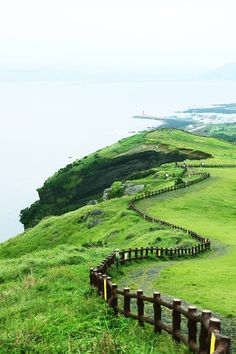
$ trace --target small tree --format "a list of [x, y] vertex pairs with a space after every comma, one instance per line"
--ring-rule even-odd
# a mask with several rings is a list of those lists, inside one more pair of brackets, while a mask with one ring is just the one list
[[181, 177], [177, 177], [177, 179], [175, 181], [175, 185], [184, 184], [185, 184], [185, 183]]
[[115, 181], [112, 185], [110, 190], [108, 194], [108, 199], [119, 197], [123, 196], [124, 192], [124, 185], [119, 181]]

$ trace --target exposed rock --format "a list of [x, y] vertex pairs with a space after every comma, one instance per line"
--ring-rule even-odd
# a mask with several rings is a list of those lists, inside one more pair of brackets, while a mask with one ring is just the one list
[[111, 190], [111, 188], [106, 188], [103, 193], [102, 199], [104, 200], [104, 201], [109, 199], [109, 194]]
[[[35, 225], [44, 217], [51, 215], [60, 215], [78, 208], [89, 203], [94, 204], [90, 200], [94, 201], [103, 196], [104, 201], [108, 198], [110, 192], [114, 194], [109, 188], [114, 182], [128, 180], [133, 175], [146, 170], [151, 170], [164, 164], [172, 162], [180, 162], [186, 159], [205, 159], [213, 155], [199, 151], [194, 151], [190, 149], [179, 149], [170, 147], [166, 144], [162, 144], [159, 140], [158, 133], [146, 133], [147, 137], [142, 133], [139, 137], [130, 138], [130, 149], [127, 148], [127, 138], [114, 145], [116, 148], [111, 149], [107, 155], [103, 153], [92, 155], [79, 161], [73, 163], [60, 170], [47, 180], [42, 187], [37, 190], [39, 194], [39, 200], [34, 203], [28, 208], [21, 211], [20, 219], [26, 229]], [[126, 194], [135, 193], [143, 187], [138, 186], [130, 187], [126, 187]], [[119, 193], [116, 197], [124, 195], [121, 187]]]
[[95, 205], [99, 202], [98, 201], [93, 199], [89, 201], [88, 200], [87, 205]]
[[140, 191], [144, 188], [144, 184], [139, 184], [141, 185], [130, 185], [125, 188], [125, 190], [124, 194], [127, 195], [131, 195], [136, 193]]

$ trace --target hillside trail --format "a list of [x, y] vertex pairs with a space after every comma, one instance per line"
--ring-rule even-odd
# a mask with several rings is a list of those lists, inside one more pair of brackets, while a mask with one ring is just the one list
[[[126, 270], [119, 279], [119, 286], [122, 288], [126, 287], [132, 284], [130, 288], [136, 289], [138, 288], [143, 290], [145, 294], [151, 295], [159, 289], [154, 285], [154, 281], [159, 277], [161, 271], [167, 268], [170, 268], [175, 265], [180, 263], [181, 262], [175, 261], [157, 262], [154, 260], [147, 260], [144, 267], [143, 262], [139, 262], [135, 268], [130, 270], [128, 265]], [[232, 341], [232, 352], [236, 354], [236, 322], [234, 318], [230, 318], [223, 315], [219, 313], [214, 312], [213, 316], [221, 319], [222, 323], [221, 324], [222, 332], [226, 335], [231, 337]], [[224, 254], [228, 252], [228, 246], [221, 247], [223, 246], [219, 243], [213, 243], [213, 249], [208, 258], [215, 258]], [[162, 298], [168, 301], [172, 301], [174, 297], [168, 294], [162, 294]], [[192, 304], [185, 301], [181, 299], [182, 305], [186, 308]], [[165, 317], [167, 320], [171, 320], [170, 314], [165, 310]], [[184, 260], [182, 260], [181, 264], [183, 264]], [[199, 310], [203, 310], [202, 309], [198, 307]], [[194, 260], [197, 261], [197, 258]]]
[[[157, 262], [154, 260], [145, 261], [145, 267], [143, 263], [137, 263], [134, 269], [129, 269], [129, 265], [127, 268], [119, 279], [119, 286], [124, 287], [128, 286], [132, 284], [131, 288], [138, 289], [136, 288], [142, 289], [145, 293], [149, 295], [158, 290], [154, 283], [159, 276], [161, 271], [167, 268], [170, 268], [175, 265], [180, 263], [180, 261], [171, 260], [163, 262]], [[232, 353], [236, 352], [236, 323], [235, 318], [231, 318], [215, 312], [212, 314], [216, 317], [221, 318], [222, 322], [222, 332], [226, 335], [231, 337], [232, 341]], [[211, 251], [207, 255], [208, 258], [212, 258], [212, 259], [220, 257], [224, 255], [229, 251], [230, 247], [219, 242], [219, 241], [213, 240], [211, 246]], [[169, 300], [173, 300], [174, 296], [171, 296], [166, 294], [162, 294], [163, 299]], [[182, 300], [182, 305], [187, 308], [191, 304], [186, 302]], [[166, 312], [164, 316], [170, 319], [168, 312]], [[195, 257], [194, 261], [197, 262], [201, 257]], [[185, 260], [181, 260], [182, 265]], [[200, 307], [199, 310], [203, 310]], [[203, 257], [206, 257], [204, 254]]]

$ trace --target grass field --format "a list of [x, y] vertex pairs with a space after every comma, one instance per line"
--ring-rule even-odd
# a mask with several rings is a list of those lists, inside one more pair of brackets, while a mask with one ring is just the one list
[[[78, 353], [179, 354], [190, 353], [186, 348], [173, 344], [169, 335], [154, 335], [152, 326], [139, 327], [135, 321], [121, 317], [115, 318], [111, 311], [88, 285], [88, 269], [97, 265], [112, 249], [121, 248], [147, 246], [173, 247], [192, 244], [193, 240], [183, 233], [168, 229], [157, 224], [153, 225], [139, 217], [136, 213], [127, 209], [131, 196], [124, 196], [81, 208], [75, 211], [59, 216], [46, 217], [33, 228], [0, 245], [0, 353], [59, 353]], [[206, 307], [227, 319], [235, 322], [236, 274], [236, 239], [235, 235], [236, 219], [236, 169], [207, 169], [213, 177], [187, 189], [165, 194], [138, 202], [139, 207], [149, 214], [206, 235], [213, 241], [212, 251], [202, 256], [181, 261], [169, 262], [152, 261], [133, 264], [122, 268], [122, 273], [116, 275], [119, 285], [127, 285], [135, 289], [143, 287], [144, 292], [158, 290], [169, 296], [178, 297], [199, 307]], [[236, 156], [236, 146], [210, 138], [198, 137], [178, 131], [164, 130], [159, 132], [151, 132], [145, 135], [145, 144], [166, 144], [174, 148], [186, 148], [208, 152], [215, 156], [214, 162], [234, 163]], [[181, 170], [172, 163], [156, 169], [156, 174], [131, 181], [135, 184], [143, 183], [146, 191], [173, 185], [176, 178], [165, 176], [166, 172], [181, 175]], [[131, 145], [138, 139], [138, 150], [140, 147], [140, 139], [134, 138]], [[114, 147], [109, 147], [106, 152], [110, 153]]]
[[[57, 217], [45, 218], [35, 227], [1, 245], [0, 250], [0, 295], [1, 299], [0, 316], [0, 353], [45, 353], [49, 354], [60, 353], [89, 353], [108, 354], [112, 353], [149, 354], [186, 354], [190, 352], [184, 347], [176, 347], [169, 335], [165, 334], [158, 336], [154, 334], [152, 326], [147, 326], [143, 329], [134, 321], [120, 317], [115, 319], [113, 313], [89, 286], [88, 270], [97, 264], [114, 248], [120, 247], [151, 245], [160, 244], [164, 247], [189, 244], [193, 241], [180, 232], [172, 232], [158, 225], [153, 226], [127, 209], [130, 197], [124, 197], [105, 202], [92, 206], [87, 206], [70, 213]], [[141, 182], [147, 183], [150, 189], [154, 188], [154, 184], [160, 188], [173, 183], [173, 178], [162, 178], [153, 180], [148, 177]], [[168, 168], [173, 172], [173, 165]]]
[[4, 281], [1, 285], [0, 294], [1, 298], [0, 321], [0, 353], [20, 354], [25, 353], [45, 353], [49, 354], [60, 353], [130, 353], [187, 354], [188, 350], [182, 347], [176, 348], [168, 335], [155, 336], [151, 327], [147, 326], [145, 330], [139, 327], [135, 321], [122, 318], [114, 318], [113, 312], [106, 305], [88, 285], [88, 267], [99, 262], [101, 257], [108, 253], [108, 249], [86, 250], [71, 246], [61, 246], [55, 249], [33, 253], [13, 260], [1, 261], [1, 278], [4, 274]]
[[203, 234], [212, 240], [213, 251], [209, 257], [192, 259], [183, 263], [178, 263], [173, 266], [162, 271], [157, 281], [154, 281], [154, 285], [161, 291], [184, 299], [189, 302], [196, 303], [202, 307], [210, 308], [215, 311], [230, 317], [236, 317], [235, 301], [236, 297], [236, 237], [235, 233], [236, 227], [236, 169], [209, 169], [212, 177], [198, 185], [193, 186], [188, 189], [167, 194], [162, 196], [144, 200], [138, 203], [139, 208], [154, 216], [161, 218]]

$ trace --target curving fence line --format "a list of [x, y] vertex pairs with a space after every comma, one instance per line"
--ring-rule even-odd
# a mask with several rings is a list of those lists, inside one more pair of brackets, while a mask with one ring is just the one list
[[176, 164], [177, 167], [180, 167], [185, 169], [190, 168], [235, 168], [236, 166], [236, 164], [208, 164], [203, 163], [199, 164], [182, 164], [180, 165]]
[[[133, 260], [141, 260], [146, 259], [151, 256], [155, 256], [161, 259], [166, 257], [173, 258], [195, 256], [210, 249], [210, 240], [206, 237], [195, 232], [153, 217], [139, 210], [135, 203], [141, 199], [148, 198], [165, 193], [188, 187], [210, 177], [210, 173], [198, 173], [190, 175], [199, 176], [196, 179], [170, 187], [165, 188], [152, 192], [147, 192], [132, 199], [129, 204], [129, 208], [133, 210], [146, 220], [153, 223], [157, 223], [173, 229], [180, 230], [199, 242], [197, 245], [190, 247], [165, 248], [151, 247], [123, 250], [117, 250], [113, 252], [107, 257], [95, 268], [90, 268], [90, 285], [96, 288], [98, 293], [109, 305], [114, 311], [114, 315], [122, 314], [126, 317], [130, 317], [138, 321], [141, 326], [147, 323], [154, 326], [155, 333], [161, 333], [163, 330], [171, 335], [177, 343], [181, 342], [187, 345], [194, 353], [205, 354], [230, 354], [230, 338], [220, 333], [220, 320], [213, 317], [211, 311], [205, 310], [199, 312], [195, 306], [189, 306], [187, 310], [181, 303], [181, 300], [175, 299], [171, 302], [163, 299], [159, 292], [154, 292], [152, 296], [146, 296], [141, 289], [135, 293], [131, 293], [129, 288], [119, 289], [107, 274], [112, 267], [125, 264]], [[164, 308], [171, 310], [172, 325], [165, 322], [165, 318], [162, 314]], [[153, 310], [153, 316], [146, 316], [144, 310], [147, 303], [152, 304]], [[136, 305], [136, 313], [131, 311], [131, 299], [135, 299]], [[122, 306], [118, 305], [122, 296]], [[181, 327], [181, 322], [186, 325]], [[188, 320], [184, 322], [183, 317]], [[182, 165], [185, 169], [188, 167]]]
[[206, 237], [195, 232], [174, 224], [172, 224], [166, 221], [155, 218], [143, 212], [136, 206], [135, 207], [135, 202], [143, 199], [148, 198], [159, 195], [164, 193], [176, 191], [176, 190], [186, 188], [194, 184], [201, 182], [201, 181], [210, 177], [210, 173], [196, 173], [198, 174], [191, 174], [199, 176], [199, 177], [193, 180], [173, 186], [142, 194], [132, 199], [129, 204], [129, 208], [135, 211], [142, 217], [146, 220], [153, 223], [157, 223], [173, 229], [179, 230], [187, 234], [191, 237], [200, 242], [196, 246], [188, 247], [174, 248], [168, 249], [170, 248], [162, 248], [162, 255], [172, 255], [170, 256], [179, 255], [192, 255], [203, 252], [210, 249], [210, 240]]

